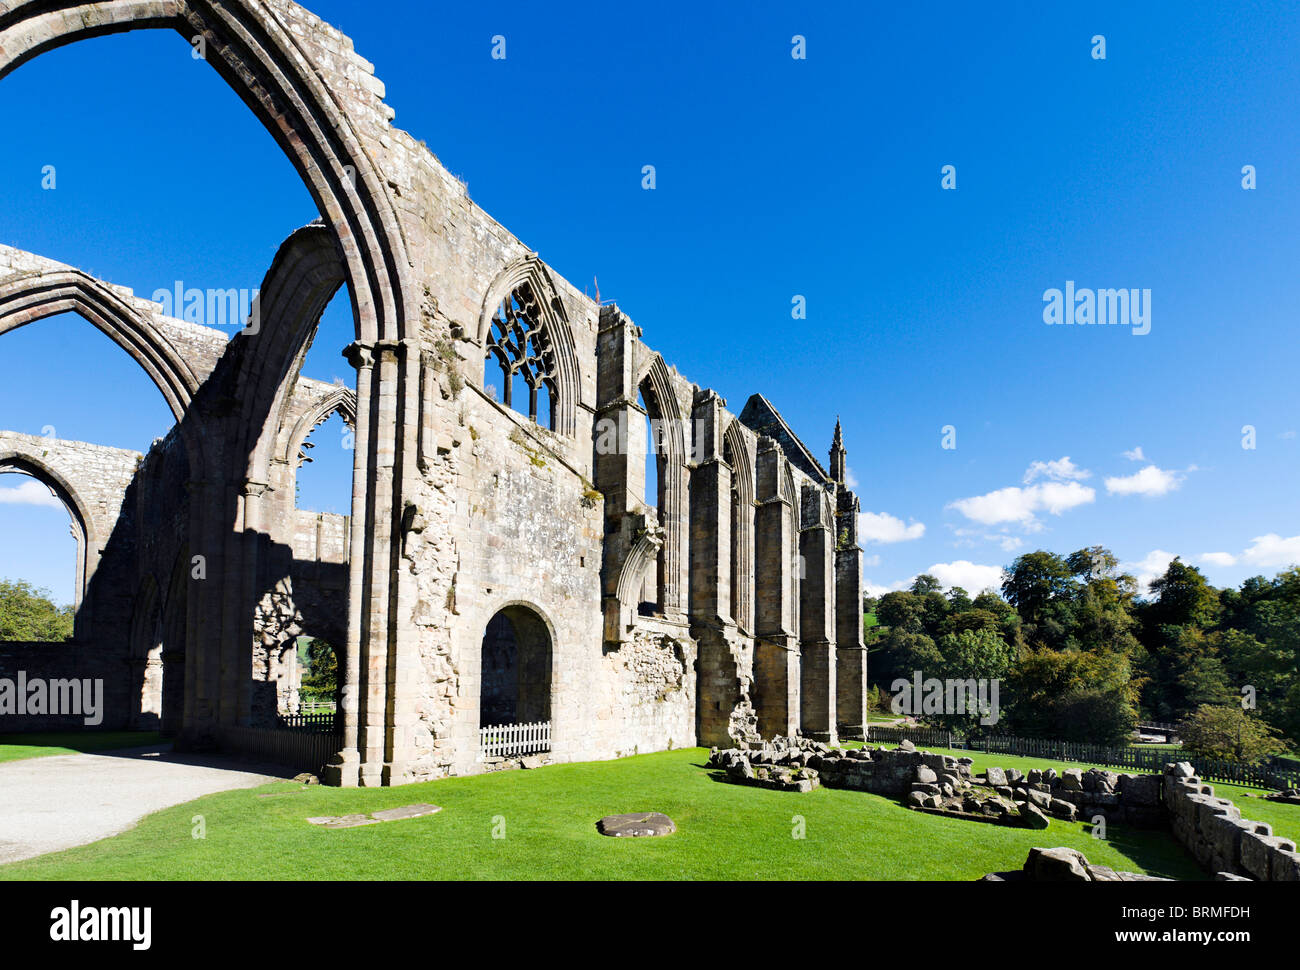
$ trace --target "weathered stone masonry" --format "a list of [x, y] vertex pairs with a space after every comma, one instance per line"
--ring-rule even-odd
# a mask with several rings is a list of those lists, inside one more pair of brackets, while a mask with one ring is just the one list
[[[178, 424], [123, 487], [123, 512], [114, 527], [132, 553], [112, 573], [131, 609], [127, 635], [99, 625], [79, 632], [108, 657], [128, 658], [138, 639], [163, 658], [161, 717], [186, 745], [216, 744], [292, 705], [291, 638], [308, 631], [335, 642], [344, 672], [341, 749], [325, 775], [334, 784], [392, 784], [484, 769], [479, 738], [485, 710], [549, 721], [554, 760], [605, 758], [696, 743], [727, 744], [794, 732], [826, 740], [863, 733], [866, 681], [857, 497], [847, 487], [842, 431], [836, 424], [828, 471], [762, 395], [753, 395], [737, 416], [717, 394], [686, 379], [656, 353], [624, 311], [586, 298], [474, 203], [424, 145], [396, 128], [373, 68], [339, 32], [289, 0], [110, 0], [94, 3], [0, 0], [0, 78], [42, 51], [96, 34], [159, 26], [206, 37], [209, 61], [241, 95], [296, 166], [320, 207], [321, 220], [288, 235], [262, 282], [258, 326], [227, 342], [77, 270], [15, 250], [0, 250], [0, 332], [70, 309], [86, 317], [141, 363], [169, 402]], [[293, 507], [294, 479], [305, 434], [336, 410], [356, 428], [352, 516], [313, 516]], [[352, 296], [357, 338], [344, 352], [356, 371], [355, 392], [301, 379], [298, 372], [324, 306], [345, 281]], [[149, 691], [130, 684], [123, 723], [137, 717]], [[646, 495], [646, 450], [655, 463], [657, 494]], [[131, 490], [151, 496], [128, 525]]]

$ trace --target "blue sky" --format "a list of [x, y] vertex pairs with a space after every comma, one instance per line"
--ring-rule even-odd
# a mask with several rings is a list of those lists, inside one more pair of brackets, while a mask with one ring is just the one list
[[[606, 4], [494, 5], [365, 4], [320, 0], [309, 7], [350, 34], [386, 84], [398, 125], [426, 142], [478, 202], [577, 286], [616, 300], [671, 363], [739, 408], [752, 392], [765, 393], [819, 455], [839, 414], [863, 505], [869, 584], [884, 590], [927, 570], [976, 590], [1019, 552], [1106, 544], [1137, 573], [1152, 573], [1178, 553], [1223, 585], [1300, 560], [1295, 483], [1300, 472], [1292, 278], [1300, 258], [1299, 7], [1290, 5], [1087, 4], [792, 5], [670, 4], [616, 11]], [[71, 263], [145, 295], [173, 285], [256, 288], [282, 238], [317, 214], [290, 165], [232, 92], [174, 33], [143, 32], [82, 43], [41, 56], [0, 83], [0, 241]], [[0, 427], [145, 450], [172, 422], [160, 395], [121, 351], [79, 318], [59, 318], [0, 337]], [[0, 576], [28, 578], [70, 599], [73, 557], [65, 513], [14, 491], [21, 478], [0, 477]], [[1151, 290], [1151, 329], [1045, 326], [1043, 292], [1070, 280], [1080, 287]], [[345, 512], [351, 465], [337, 427], [319, 428], [301, 494], [305, 506]], [[338, 352], [350, 337], [345, 296], [330, 306], [305, 371], [323, 379], [350, 375]], [[940, 188], [942, 166], [956, 166], [957, 190]], [[57, 189], [41, 189], [42, 166], [56, 165]], [[807, 320], [791, 319], [793, 296], [807, 298]], [[490, 58], [495, 34], [506, 36], [506, 60]], [[640, 188], [645, 164], [656, 166], [656, 190]], [[1242, 166], [1256, 167], [1257, 189], [1242, 189]], [[806, 37], [806, 60], [791, 58], [793, 35]], [[1106, 59], [1091, 57], [1096, 34], [1106, 37]], [[942, 448], [944, 426], [956, 427], [956, 448]], [[1243, 426], [1256, 428], [1256, 448], [1243, 449]]]

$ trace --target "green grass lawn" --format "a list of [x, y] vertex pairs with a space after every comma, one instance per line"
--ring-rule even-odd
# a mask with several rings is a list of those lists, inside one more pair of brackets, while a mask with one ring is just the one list
[[[1069, 846], [1081, 850], [1092, 863], [1195, 880], [1203, 876], [1166, 833], [1127, 831], [1112, 825], [1107, 842], [1092, 838], [1083, 824], [1052, 821], [1050, 830], [1035, 831], [932, 816], [906, 809], [892, 798], [824, 788], [805, 795], [731, 785], [704, 766], [704, 749], [686, 749], [621, 759], [465, 777], [387, 789], [338, 789], [282, 783], [210, 796], [151, 815], [132, 830], [100, 843], [0, 867], [0, 879], [513, 879], [782, 879], [973, 880], [988, 872], [1020, 868], [1032, 846]], [[616, 839], [599, 836], [594, 823], [606, 814], [653, 810], [665, 812], [677, 822], [677, 834], [651, 839]], [[330, 831], [307, 823], [307, 816], [361, 813], [419, 802], [432, 802], [444, 809], [434, 816]], [[205, 819], [206, 839], [191, 837], [197, 814]], [[805, 838], [794, 838], [798, 817], [803, 818]]]
[[[1300, 806], [1267, 801], [1260, 798], [1268, 790], [1218, 782], [1209, 782], [1217, 796], [1231, 799], [1241, 811], [1243, 817], [1272, 825], [1275, 834], [1295, 840], [1300, 844]], [[1055, 767], [1059, 772], [1066, 768], [1078, 768], [1084, 770], [1094, 766], [1075, 762], [1064, 762], [1047, 759], [1021, 757], [971, 750], [928, 748], [924, 749], [960, 757], [971, 757], [974, 763], [971, 769], [977, 774], [992, 766], [1018, 769], [1025, 773], [1032, 768]], [[1103, 766], [1095, 766], [1108, 771], [1125, 774], [1125, 769]]]
[[90, 752], [155, 744], [161, 739], [157, 732], [108, 731], [104, 732], [85, 731], [12, 734], [0, 734], [0, 763], [25, 759]]

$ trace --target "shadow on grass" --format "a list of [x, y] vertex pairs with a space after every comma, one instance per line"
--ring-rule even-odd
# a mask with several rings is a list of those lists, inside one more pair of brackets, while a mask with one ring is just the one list
[[162, 736], [156, 731], [85, 731], [14, 733], [0, 734], [0, 762], [67, 753], [94, 753], [116, 749], [149, 746], [159, 744]]
[[[1107, 825], [1105, 841], [1150, 874], [1180, 880], [1204, 880], [1206, 876], [1175, 839], [1168, 827], [1137, 828], [1114, 825]], [[1091, 836], [1097, 827], [1086, 823], [1084, 828]]]

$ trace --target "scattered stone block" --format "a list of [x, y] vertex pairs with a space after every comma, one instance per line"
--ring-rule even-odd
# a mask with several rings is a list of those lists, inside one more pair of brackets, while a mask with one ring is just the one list
[[1088, 871], [1088, 861], [1078, 850], [1063, 848], [1032, 848], [1023, 868], [1031, 874], [1036, 881], [1071, 882], [1086, 882], [1091, 881]]
[[613, 837], [652, 837], [670, 834], [676, 831], [675, 823], [666, 815], [656, 812], [645, 812], [606, 816], [598, 821], [597, 828], [601, 835]]
[[1049, 817], [1033, 804], [1023, 802], [1018, 808], [1019, 817], [1023, 820], [1024, 826], [1033, 829], [1046, 829], [1050, 823]]

